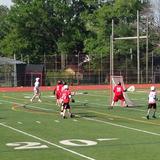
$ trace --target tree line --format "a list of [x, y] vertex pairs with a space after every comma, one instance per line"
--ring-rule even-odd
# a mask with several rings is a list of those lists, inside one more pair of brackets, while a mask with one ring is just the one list
[[[100, 55], [109, 57], [110, 51], [110, 45], [111, 25], [112, 19], [114, 19], [115, 27], [115, 37], [124, 36], [136, 36], [136, 26], [137, 10], [142, 11], [146, 4], [141, 4], [139, 0], [73, 0], [13, 0], [13, 6], [9, 9], [4, 6], [0, 6], [0, 54], [3, 56], [12, 56], [16, 53], [16, 57], [24, 56], [24, 60], [29, 55], [31, 63], [38, 63], [44, 54], [47, 55], [57, 54], [63, 56], [64, 54], [71, 55], [81, 54], [94, 55], [95, 59], [94, 63], [96, 66], [96, 60]], [[115, 53], [118, 56], [126, 56], [132, 47], [133, 54], [136, 54], [136, 42], [123, 40], [115, 43]], [[154, 42], [149, 44], [151, 50], [158, 41], [160, 37], [156, 36], [151, 36]], [[145, 51], [145, 42], [141, 42], [141, 50]]]

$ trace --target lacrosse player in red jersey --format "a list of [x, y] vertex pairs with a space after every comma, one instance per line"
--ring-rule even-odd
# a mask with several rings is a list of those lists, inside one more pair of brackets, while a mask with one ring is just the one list
[[123, 107], [127, 106], [125, 107], [129, 106], [126, 104], [125, 98], [123, 94], [123, 92], [126, 92], [126, 90], [122, 87], [121, 82], [117, 82], [119, 83], [114, 87], [113, 92], [114, 92], [114, 96], [111, 106], [113, 107], [117, 101], [118, 102], [120, 99], [121, 103], [122, 108]]
[[56, 106], [57, 104], [60, 108], [61, 106], [61, 99], [62, 89], [64, 85], [63, 84], [61, 80], [58, 80], [57, 84], [54, 90], [54, 95], [56, 95]]
[[68, 113], [69, 117], [73, 117], [72, 113], [71, 112], [70, 101], [72, 97], [71, 92], [69, 89], [68, 85], [64, 85], [63, 89], [64, 89], [62, 92], [62, 97], [61, 95], [62, 101], [63, 110], [62, 114], [63, 118], [66, 118], [66, 113], [68, 110]]
[[153, 109], [153, 113], [152, 117], [155, 118], [157, 117], [155, 115], [157, 106], [156, 101], [158, 100], [156, 90], [157, 89], [153, 86], [151, 86], [150, 91], [148, 98], [148, 109], [146, 118], [149, 119], [149, 114], [150, 116], [151, 109]]

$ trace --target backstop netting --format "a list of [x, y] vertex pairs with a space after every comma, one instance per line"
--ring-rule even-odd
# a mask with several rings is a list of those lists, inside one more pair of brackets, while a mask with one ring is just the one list
[[[121, 84], [125, 90], [126, 88], [123, 80], [123, 76], [111, 76], [110, 79], [111, 88], [110, 91], [111, 92], [110, 95], [111, 99], [110, 100], [110, 105], [113, 99], [114, 93], [113, 94], [113, 89], [118, 82], [121, 82]], [[124, 92], [124, 96], [127, 104], [129, 106], [135, 106], [135, 104], [129, 97], [127, 92]], [[116, 105], [120, 105], [119, 101]]]

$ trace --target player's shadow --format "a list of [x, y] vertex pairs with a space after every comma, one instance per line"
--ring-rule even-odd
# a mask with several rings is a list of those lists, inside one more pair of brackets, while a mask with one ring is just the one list
[[1, 120], [7, 119], [4, 117], [0, 117], [0, 121]]
[[73, 113], [78, 116], [75, 117], [78, 118], [87, 117], [90, 118], [95, 118], [96, 116], [90, 113], [84, 112], [86, 113], [82, 112], [77, 112], [79, 113]]

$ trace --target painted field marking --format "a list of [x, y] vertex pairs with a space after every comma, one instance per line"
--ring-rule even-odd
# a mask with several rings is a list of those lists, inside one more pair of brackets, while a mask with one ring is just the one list
[[90, 121], [92, 121], [102, 123], [110, 125], [117, 127], [123, 128], [136, 131], [149, 134], [151, 135], [160, 136], [160, 134], [158, 133], [147, 131], [139, 129], [126, 126], [118, 124], [105, 121], [91, 118], [84, 117], [82, 118]]
[[[113, 118], [119, 118], [133, 121], [138, 122], [149, 124], [158, 125], [160, 125], [160, 124], [152, 122], [139, 120], [137, 119], [129, 118], [120, 116], [110, 115], [112, 114], [103, 113], [91, 110], [87, 110], [88, 112], [92, 112], [97, 114], [106, 115], [107, 115]], [[43, 110], [51, 111], [55, 111], [56, 110], [50, 109], [49, 109], [38, 107], [31, 105], [27, 105], [33, 108], [35, 108]], [[20, 105], [24, 105], [24, 104], [12, 102], [13, 101], [9, 102], [11, 101], [0, 100], [0, 101], [10, 103], [10, 104], [14, 103]], [[79, 115], [76, 117], [81, 117]]]
[[36, 123], [41, 124], [41, 122], [40, 121], [36, 121]]
[[17, 105], [24, 106], [26, 105], [31, 107], [34, 108], [35, 108], [47, 111], [55, 111], [52, 109], [48, 109], [40, 107], [35, 107], [37, 106], [29, 105], [32, 103], [28, 104], [24, 104], [11, 101], [1, 100], [0, 101], [5, 102], [10, 104], [14, 104], [13, 103]]
[[142, 118], [145, 119], [147, 118], [143, 116]]
[[11, 143], [7, 143], [6, 145], [10, 147], [14, 147], [15, 150], [19, 150], [30, 149], [41, 149], [50, 148], [46, 145], [42, 145], [41, 143], [37, 142], [15, 142]]
[[[150, 124], [160, 125], [160, 124], [146, 121], [143, 121], [131, 118], [128, 118], [120, 116], [115, 116], [110, 114], [104, 113], [102, 113], [94, 111], [95, 112], [101, 114], [110, 115], [112, 117], [121, 118], [129, 120], [131, 120], [143, 123]], [[53, 109], [47, 109], [39, 107], [38, 107], [31, 105], [27, 105], [33, 108], [35, 108], [43, 110], [54, 111]], [[126, 109], [135, 110], [144, 112], [146, 110], [142, 110], [134, 108], [124, 108]], [[92, 104], [100, 105], [102, 104], [94, 103], [90, 103]], [[22, 105], [24, 104], [17, 103], [16, 104]], [[11, 103], [12, 102], [6, 101], [5, 102]], [[9, 97], [15, 99], [17, 98], [11, 97]], [[50, 104], [50, 105], [52, 104], [48, 103], [46, 104]], [[76, 101], [79, 102], [81, 101]], [[3, 101], [5, 100], [1, 100]]]
[[[69, 139], [67, 140], [61, 140], [60, 143], [65, 145], [72, 146], [77, 146], [75, 147], [84, 146], [90, 146], [97, 145], [97, 142], [89, 140], [77, 139]], [[81, 142], [77, 144], [77, 143], [74, 142]]]
[[111, 121], [115, 120], [112, 118], [108, 118], [108, 120], [113, 120]]
[[24, 124], [21, 122], [16, 122], [19, 124]]
[[114, 140], [118, 140], [118, 138], [100, 138], [96, 140], [101, 141], [109, 141]]
[[[111, 105], [108, 105], [100, 103], [90, 103], [88, 104], [94, 105], [103, 106], [107, 107]], [[147, 111], [145, 110], [134, 108], [127, 108], [125, 109], [135, 110], [143, 112]], [[17, 98], [13, 97], [6, 96], [9, 98], [11, 98], [17, 100]], [[52, 106], [54, 104], [48, 103], [46, 103], [42, 102], [45, 104], [51, 105]], [[84, 103], [82, 102], [77, 100], [77, 102]], [[20, 99], [19, 97], [19, 100], [23, 100], [24, 102], [24, 99]], [[158, 113], [158, 112], [157, 111], [157, 113]]]
[[[7, 99], [7, 98], [10, 99], [8, 98], [12, 99], [17, 100], [22, 100], [24, 103], [24, 99], [20, 98], [13, 97], [9, 96], [2, 96]], [[43, 101], [43, 104], [46, 104], [52, 106], [54, 105], [50, 103], [45, 103], [47, 102], [44, 103]], [[33, 103], [29, 101], [29, 100], [25, 103], [31, 103]], [[15, 101], [14, 103], [16, 103]], [[2, 99], [2, 101], [3, 101], [3, 100]]]
[[61, 122], [59, 120], [55, 120], [56, 124], [57, 123]]
[[29, 99], [33, 97], [30, 96], [24, 96], [24, 98]]
[[96, 160], [93, 158], [89, 157], [77, 152], [70, 149], [68, 149], [59, 145], [56, 144], [48, 141], [44, 139], [38, 137], [28, 133], [12, 127], [8, 125], [6, 125], [2, 123], [0, 123], [0, 125], [6, 128], [8, 128], [17, 132], [33, 138], [45, 143], [49, 144], [56, 147], [71, 153], [77, 155], [86, 159], [92, 160]]
[[153, 122], [147, 121], [136, 119], [131, 118], [127, 117], [119, 116], [106, 113], [99, 112], [91, 110], [87, 110], [88, 112], [95, 113], [100, 115], [104, 115], [109, 116], [113, 118], [118, 118], [132, 121], [137, 122], [148, 124], [152, 124], [157, 125], [159, 126], [160, 124], [159, 123], [155, 123]]

